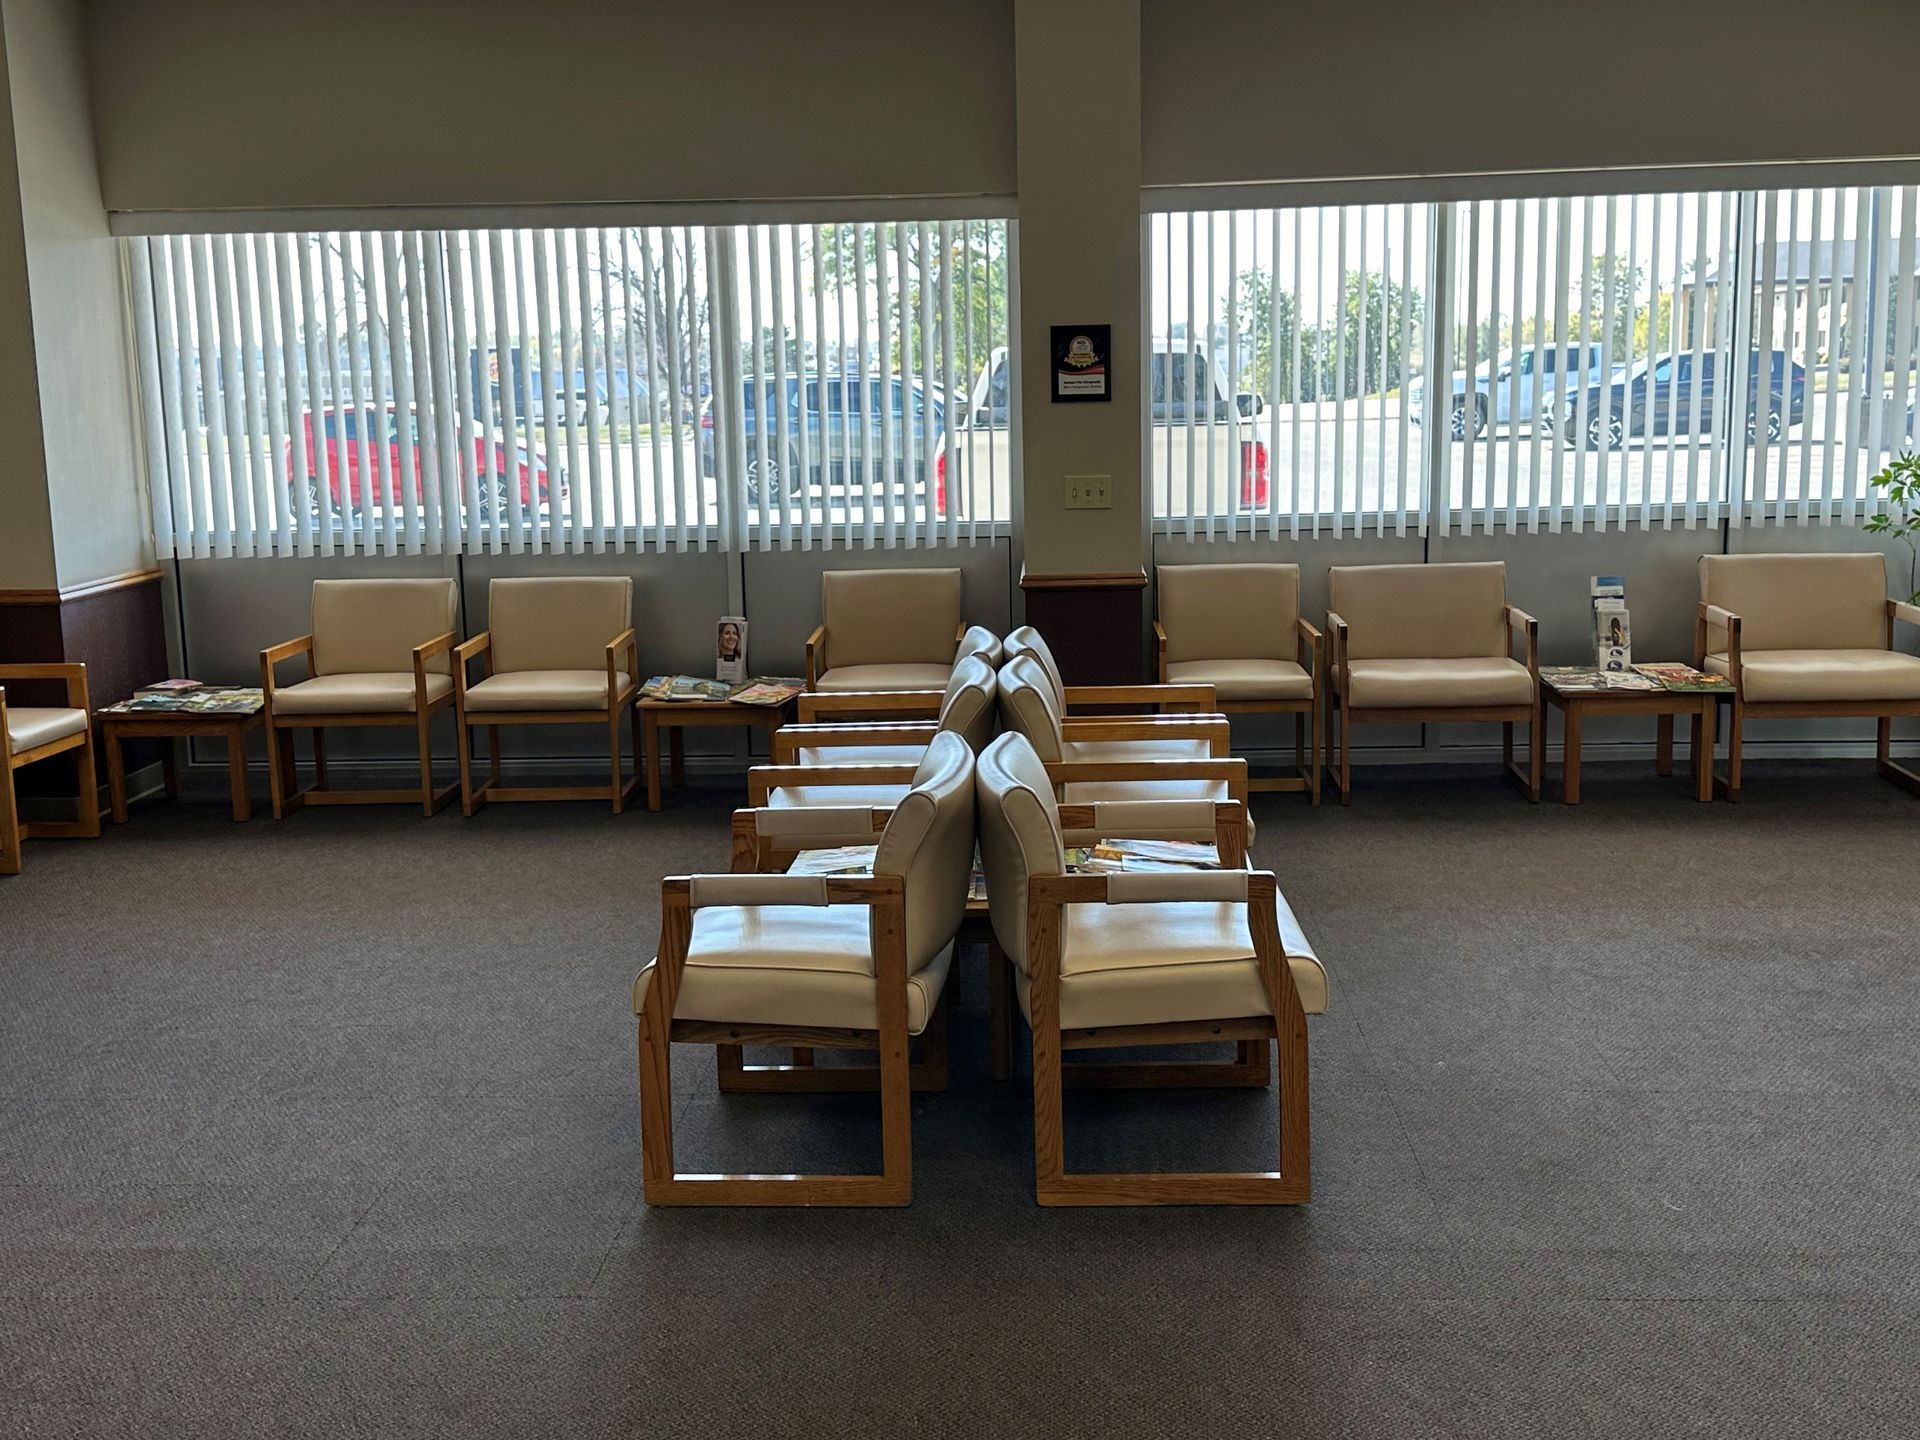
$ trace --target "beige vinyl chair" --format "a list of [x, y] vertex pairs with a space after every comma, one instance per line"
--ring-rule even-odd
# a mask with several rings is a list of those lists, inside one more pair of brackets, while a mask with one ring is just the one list
[[1741, 794], [1744, 727], [1748, 718], [1874, 717], [1878, 720], [1876, 759], [1879, 774], [1906, 789], [1920, 794], [1920, 775], [1891, 758], [1892, 721], [1897, 717], [1920, 716], [1920, 658], [1893, 649], [1895, 622], [1920, 626], [1920, 607], [1888, 598], [1884, 557], [1880, 553], [1711, 555], [1699, 559], [1700, 600], [1696, 612], [1695, 667], [1726, 676], [1733, 682], [1726, 776], [1715, 775], [1715, 789], [1737, 803]]
[[[631, 623], [632, 581], [628, 576], [493, 579], [489, 587], [488, 630], [455, 648], [454, 676], [461, 791], [464, 813], [471, 816], [487, 800], [609, 800], [617, 815], [640, 783], [641, 748], [636, 700], [639, 684], [637, 647]], [[499, 728], [515, 724], [597, 724], [606, 726], [609, 746], [608, 786], [508, 787], [501, 784]], [[484, 726], [488, 733], [489, 777], [477, 787], [472, 781], [471, 728]], [[620, 723], [624, 714], [631, 727], [636, 775], [622, 778]], [[485, 677], [469, 684], [468, 665], [478, 657]]]
[[[1333, 567], [1329, 570], [1332, 683], [1328, 702], [1336, 707], [1334, 780], [1344, 804], [1351, 804], [1351, 726], [1356, 723], [1501, 722], [1505, 767], [1523, 784], [1530, 802], [1539, 800], [1544, 731], [1539, 718], [1537, 621], [1508, 602], [1503, 562], [1454, 563]], [[1529, 725], [1529, 766], [1523, 773], [1513, 763], [1514, 724]], [[1511, 656], [1516, 631], [1525, 637], [1525, 664]]]
[[[644, 1195], [649, 1204], [904, 1205], [911, 1200], [910, 1039], [925, 1032], [939, 1011], [967, 898], [975, 841], [972, 751], [957, 734], [937, 736], [880, 835], [871, 876], [709, 875], [663, 881], [661, 934], [656, 959], [638, 976], [633, 995], [639, 1030]], [[757, 1068], [758, 1089], [879, 1089], [882, 1115], [882, 1171], [875, 1175], [682, 1175], [674, 1162], [670, 1046], [676, 1042], [738, 1047], [746, 1044], [877, 1050], [878, 1066], [850, 1071], [815, 1065]]]
[[1305, 791], [1312, 805], [1320, 804], [1322, 763], [1322, 633], [1299, 614], [1300, 574], [1297, 564], [1236, 563], [1157, 567], [1156, 672], [1160, 682], [1210, 685], [1218, 699], [1212, 708], [1226, 714], [1292, 714], [1295, 728], [1295, 776], [1254, 777], [1249, 783], [1255, 791]]
[[872, 844], [887, 812], [905, 795], [937, 735], [957, 733], [976, 754], [991, 738], [997, 713], [996, 673], [981, 656], [968, 656], [955, 666], [936, 721], [788, 725], [773, 734], [771, 764], [749, 770], [748, 807], [734, 812], [732, 865], [736, 872], [766, 871], [798, 850]]
[[[1310, 1197], [1306, 1014], [1325, 1012], [1326, 976], [1269, 872], [1242, 869], [1176, 873], [1065, 874], [1062, 828], [1048, 773], [1024, 737], [1006, 733], [984, 751], [978, 763], [979, 827], [993, 933], [1014, 968], [1015, 995], [1032, 1031], [1036, 1195], [1042, 1205], [1291, 1204]], [[1101, 1085], [1245, 1084], [1245, 1046], [1258, 1046], [1263, 1084], [1268, 1043], [1278, 1041], [1279, 1164], [1277, 1170], [1239, 1174], [1075, 1174], [1066, 1168], [1062, 1092], [1069, 1079]], [[1204, 1043], [1240, 1041], [1243, 1058], [1228, 1065], [1065, 1066], [1064, 1050]]]
[[[261, 669], [274, 817], [283, 818], [307, 804], [418, 803], [429, 817], [457, 794], [457, 783], [434, 789], [430, 737], [431, 717], [455, 704], [451, 657], [456, 638], [458, 596], [455, 579], [395, 579], [318, 580], [312, 584], [311, 633], [261, 652]], [[339, 790], [328, 788], [324, 730], [333, 727], [411, 727], [417, 735], [420, 781], [418, 788]], [[315, 784], [303, 790], [298, 787], [293, 732], [311, 730], [315, 762]], [[276, 681], [276, 665], [303, 654], [307, 661], [307, 679], [284, 687]]]
[[[22, 842], [28, 838], [97, 838], [101, 832], [88, 680], [84, 663], [0, 663], [0, 875], [18, 875], [22, 868]], [[69, 821], [21, 821], [18, 814], [13, 774], [19, 769], [67, 753], [75, 754], [77, 773], [75, 817]], [[5, 685], [9, 681], [64, 683], [66, 706], [10, 705]]]
[[962, 623], [962, 576], [958, 568], [827, 571], [822, 576], [822, 620], [806, 641], [806, 693], [799, 698], [799, 719], [806, 721], [836, 716], [901, 716], [924, 718], [933, 716], [955, 663], [974, 653], [998, 665], [1000, 642], [989, 629]]
[[1139, 712], [1173, 714], [1219, 713], [1215, 692], [1211, 684], [1170, 684], [1071, 686], [1065, 683], [1063, 669], [1042, 634], [1032, 625], [1023, 625], [1010, 632], [1004, 642], [1004, 663], [1020, 656], [1029, 656], [1044, 670], [1056, 708], [1063, 717], [1071, 717], [1077, 707], [1097, 707], [1105, 712]]
[[[1229, 722], [1221, 715], [1130, 716], [1063, 719], [1055, 708], [1051, 684], [1033, 656], [1011, 657], [997, 675], [1002, 729], [1022, 735], [1054, 778], [1060, 804], [1117, 806], [1146, 800], [1196, 802], [1189, 823], [1159, 826], [1151, 837], [1208, 843], [1214, 839], [1212, 805], [1229, 800], [1245, 805], [1247, 798], [1247, 762], [1229, 756]], [[1089, 845], [1107, 836], [1075, 830], [1067, 836], [1068, 845]]]

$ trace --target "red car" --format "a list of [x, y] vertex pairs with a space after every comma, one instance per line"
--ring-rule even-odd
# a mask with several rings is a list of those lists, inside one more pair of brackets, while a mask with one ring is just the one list
[[[316, 515], [341, 511], [344, 493], [351, 508], [398, 503], [396, 479], [410, 472], [415, 504], [423, 498], [421, 453], [417, 440], [406, 444], [411, 456], [403, 462], [397, 405], [347, 410], [343, 425], [333, 406], [321, 410], [330, 498], [323, 511], [312, 411], [303, 416], [304, 470], [296, 469], [292, 441], [286, 449], [289, 490]], [[510, 472], [506, 445], [500, 440], [489, 440], [475, 422], [472, 437], [480, 481], [478, 515], [489, 520], [506, 498]], [[516, 445], [521, 504], [533, 509], [552, 504], [548, 470], [543, 454]], [[381, 458], [369, 444], [366, 455], [372, 474], [362, 478], [361, 420], [377, 416], [386, 449], [384, 472]], [[565, 501], [569, 492], [564, 472], [558, 479], [558, 499]]]

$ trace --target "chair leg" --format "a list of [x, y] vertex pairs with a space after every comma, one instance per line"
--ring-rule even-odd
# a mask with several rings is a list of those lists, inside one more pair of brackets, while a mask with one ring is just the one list
[[1316, 696], [1309, 715], [1310, 729], [1309, 804], [1314, 807], [1320, 806], [1322, 793], [1323, 721], [1322, 708]]
[[456, 742], [463, 815], [471, 818], [483, 802], [482, 796], [476, 793], [472, 782], [471, 765], [471, 743], [470, 728], [465, 722], [465, 714], [456, 714]]
[[1339, 784], [1342, 805], [1351, 805], [1350, 757], [1351, 743], [1351, 725], [1349, 708], [1343, 704], [1339, 708]]
[[16, 875], [21, 873], [22, 864], [20, 828], [16, 810], [15, 791], [12, 767], [5, 756], [0, 756], [0, 875]]
[[612, 810], [615, 815], [622, 813], [624, 800], [619, 715], [617, 710], [609, 714], [608, 727], [610, 758], [610, 787]]
[[[316, 726], [310, 732], [313, 750], [315, 778], [314, 785], [316, 789], [325, 789], [328, 785], [327, 749], [325, 731]], [[289, 774], [291, 779], [297, 773], [290, 762]], [[289, 754], [293, 753], [290, 745]]]
[[300, 807], [297, 794], [297, 772], [292, 730], [274, 727], [269, 719], [267, 731], [268, 764], [273, 815], [276, 820], [283, 819]]
[[1545, 727], [1544, 723], [1545, 707], [1537, 705], [1529, 722], [1529, 751], [1528, 796], [1531, 803], [1539, 803], [1542, 791], [1542, 778], [1544, 761]]
[[638, 1034], [638, 1068], [641, 1112], [643, 1193], [648, 1203], [667, 1203], [675, 1178], [671, 1076], [670, 1018], [659, 1015], [659, 985], [655, 980], [648, 1004], [642, 1006]]
[[500, 726], [488, 726], [489, 774], [491, 784], [497, 785], [501, 782], [502, 772]]
[[421, 803], [423, 815], [431, 819], [434, 812], [434, 798], [430, 732], [430, 713], [423, 712], [417, 716], [416, 723], [419, 751]]
[[97, 838], [101, 833], [100, 810], [93, 734], [90, 725], [84, 741], [77, 754], [78, 805], [77, 821], [80, 835], [85, 838]]
[[1726, 797], [1730, 803], [1738, 803], [1740, 798], [1744, 720], [1743, 705], [1737, 695], [1731, 705], [1728, 739], [1728, 772], [1725, 784]]

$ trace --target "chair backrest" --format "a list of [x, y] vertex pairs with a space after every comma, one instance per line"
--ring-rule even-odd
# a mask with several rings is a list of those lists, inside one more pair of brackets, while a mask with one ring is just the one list
[[975, 837], [974, 753], [958, 735], [943, 733], [934, 738], [916, 771], [913, 788], [895, 806], [875, 851], [874, 874], [903, 877], [907, 959], [909, 974], [927, 966], [956, 935], [963, 920], [971, 879]]
[[495, 672], [538, 670], [605, 670], [607, 644], [631, 626], [633, 580], [625, 575], [499, 578], [490, 581], [488, 626]]
[[1031, 654], [1023, 654], [1010, 659], [996, 675], [1002, 728], [1021, 734], [1044, 763], [1058, 763], [1062, 757], [1064, 730], [1062, 718], [1054, 703], [1051, 686], [1045, 671]]
[[[311, 593], [311, 622], [315, 675], [413, 672], [412, 649], [457, 628], [457, 585], [453, 578], [384, 578], [313, 581]], [[451, 655], [442, 653], [427, 661], [428, 672], [451, 674]]]
[[[1832, 554], [1766, 554], [1701, 556], [1699, 563], [1700, 598], [1740, 616], [1742, 651], [1792, 649], [1885, 649], [1887, 580], [1884, 556], [1877, 552]], [[1724, 627], [1708, 626], [1708, 651], [1719, 654], [1728, 646]]]
[[1293, 660], [1297, 654], [1296, 624], [1299, 614], [1300, 568], [1295, 564], [1233, 563], [1157, 567], [1158, 617], [1166, 636], [1165, 658], [1169, 663], [1222, 659]]
[[1003, 666], [1021, 656], [1030, 658], [1044, 673], [1056, 711], [1063, 716], [1066, 712], [1065, 686], [1063, 674], [1053, 653], [1039, 631], [1030, 625], [1021, 625], [1008, 634], [1004, 642]]
[[939, 729], [960, 735], [976, 754], [992, 738], [997, 704], [997, 688], [995, 671], [985, 659], [976, 654], [962, 658], [954, 667], [942, 700], [939, 716]]
[[983, 625], [969, 625], [960, 637], [960, 648], [953, 652], [953, 663], [957, 665], [970, 655], [977, 655], [998, 671], [1002, 660], [1006, 658], [1006, 651], [1000, 642], [1000, 637]]
[[822, 619], [825, 630], [826, 666], [833, 667], [870, 664], [952, 664], [962, 606], [962, 575], [958, 568], [827, 571], [822, 576]]
[[987, 888], [991, 924], [1000, 947], [1013, 962], [1026, 969], [1028, 883], [1032, 877], [1064, 874], [1064, 849], [1057, 808], [1046, 771], [1031, 745], [1020, 734], [1002, 734], [980, 755], [976, 768], [979, 842]]
[[1508, 654], [1505, 565], [1497, 562], [1332, 567], [1329, 572], [1329, 604], [1348, 624], [1347, 655], [1354, 659], [1478, 658]]

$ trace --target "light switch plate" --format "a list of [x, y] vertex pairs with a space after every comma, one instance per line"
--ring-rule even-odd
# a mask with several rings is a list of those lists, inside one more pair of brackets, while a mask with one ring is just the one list
[[1068, 475], [1066, 479], [1066, 494], [1065, 509], [1110, 509], [1112, 504], [1111, 497], [1111, 477], [1107, 475]]

